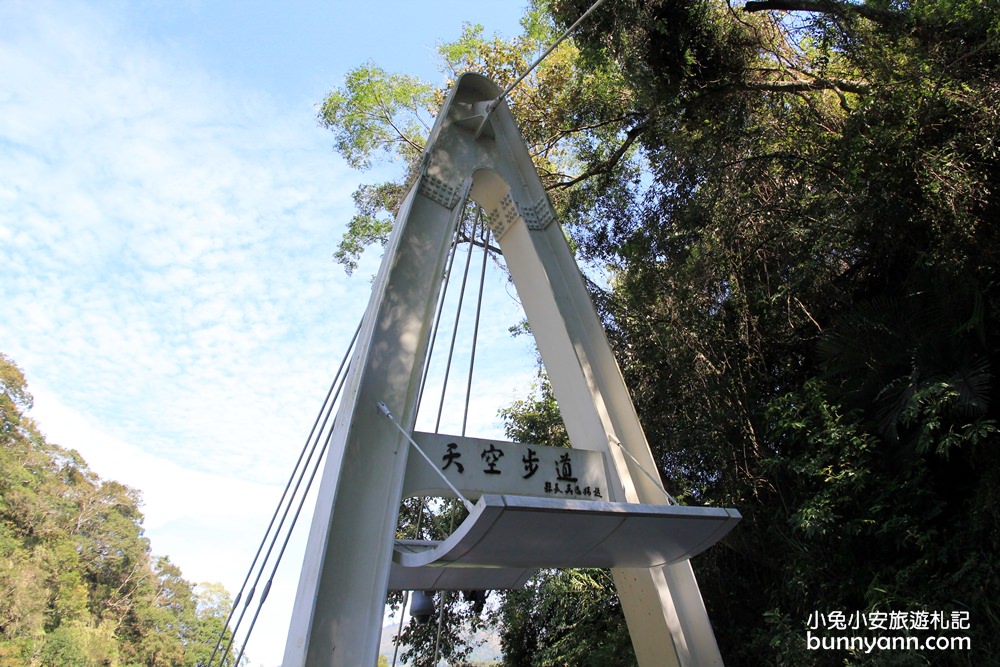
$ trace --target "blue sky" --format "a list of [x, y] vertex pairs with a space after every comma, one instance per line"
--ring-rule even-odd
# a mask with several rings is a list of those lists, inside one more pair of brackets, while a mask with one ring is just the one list
[[[401, 2], [151, 0], [146, 2], [3, 1], [0, 14], [0, 349], [23, 367], [37, 403], [32, 414], [52, 441], [80, 451], [98, 474], [140, 488], [145, 498], [146, 527], [155, 553], [169, 555], [191, 581], [219, 581], [236, 592], [346, 345], [364, 309], [377, 259], [371, 252], [351, 279], [330, 258], [352, 212], [351, 191], [374, 176], [351, 172], [331, 149], [332, 137], [315, 123], [315, 106], [349, 69], [371, 59], [387, 69], [437, 80], [435, 46], [459, 35], [463, 22], [483, 23], [488, 33], [514, 34], [525, 3]], [[497, 346], [477, 356], [476, 435], [496, 435], [495, 409], [530, 387], [532, 358], [523, 341], [509, 341], [505, 331], [518, 314], [501, 276], [493, 276], [488, 290], [497, 295], [499, 316], [483, 338]], [[290, 553], [249, 649], [254, 665], [279, 664], [300, 554]]]

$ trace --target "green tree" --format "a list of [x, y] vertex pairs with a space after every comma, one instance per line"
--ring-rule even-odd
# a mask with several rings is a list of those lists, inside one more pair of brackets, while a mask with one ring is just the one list
[[168, 667], [205, 665], [228, 612], [228, 596], [219, 585], [205, 586], [199, 594], [167, 558], [151, 559], [149, 541], [143, 535], [139, 493], [119, 483], [100, 479], [77, 452], [48, 443], [26, 413], [33, 403], [23, 374], [10, 358], [0, 354], [0, 546], [0, 666], [71, 667], [123, 666]]
[[524, 589], [505, 592], [504, 599], [497, 612], [498, 625], [502, 628], [501, 641], [505, 665], [549, 667], [560, 665], [577, 665], [581, 667], [627, 667], [635, 664], [635, 656], [617, 595], [609, 571], [570, 569], [561, 571], [542, 571], [529, 582]]
[[[495, 627], [499, 628], [505, 665], [545, 667], [568, 664], [586, 666], [628, 667], [635, 664], [635, 657], [621, 607], [610, 573], [605, 570], [570, 569], [561, 571], [541, 571], [521, 590], [501, 591], [501, 600], [493, 616]], [[549, 382], [542, 371], [533, 395], [516, 401], [501, 411], [508, 437], [515, 441], [568, 447], [570, 442]]]
[[[385, 242], [400, 202], [416, 171], [433, 118], [458, 74], [472, 70], [483, 72], [503, 87], [512, 83], [556, 36], [554, 23], [540, 6], [530, 8], [522, 20], [523, 33], [513, 38], [487, 37], [482, 26], [466, 24], [460, 39], [438, 46], [439, 68], [445, 77], [444, 85], [421, 81], [409, 76], [389, 73], [371, 62], [349, 71], [342, 87], [333, 90], [320, 105], [319, 122], [334, 134], [334, 149], [353, 167], [364, 170], [376, 164], [395, 163], [400, 171], [397, 179], [382, 183], [362, 185], [353, 195], [357, 210], [334, 256], [351, 273], [365, 247]], [[625, 163], [643, 119], [637, 114], [620, 112], [629, 91], [618, 84], [615, 69], [581, 69], [575, 66], [579, 51], [566, 41], [507, 96], [540, 174], [555, 204], [565, 211], [583, 211], [584, 191], [579, 188], [569, 197], [571, 186], [607, 172], [613, 164]], [[581, 155], [591, 159], [585, 174]]]
[[[581, 258], [606, 268], [611, 280], [593, 293], [665, 480], [683, 502], [739, 506], [745, 521], [722, 545], [698, 557], [695, 567], [726, 658], [732, 664], [989, 664], [998, 649], [991, 628], [1000, 615], [989, 591], [997, 590], [998, 507], [997, 287], [998, 83], [1000, 8], [995, 0], [864, 3], [763, 0], [734, 5], [712, 0], [605, 3], [509, 101]], [[808, 652], [802, 639], [808, 613], [835, 609], [971, 612], [970, 653], [862, 655]], [[534, 37], [541, 43], [577, 18], [592, 3], [563, 0], [532, 5], [521, 37], [493, 42], [471, 28], [456, 45], [441, 47], [446, 62], [488, 73], [503, 86], [526, 60], [510, 56]], [[511, 433], [553, 436], [555, 405], [544, 393], [510, 408]], [[541, 618], [509, 636], [512, 651], [558, 635], [556, 626]], [[592, 633], [560, 635], [561, 657], [594, 643]], [[571, 95], [533, 97], [550, 71]], [[553, 602], [542, 592], [529, 606]]]
[[[997, 581], [995, 500], [997, 403], [991, 374], [998, 340], [992, 332], [996, 201], [987, 185], [997, 175], [996, 136], [996, 4], [879, 6], [842, 3], [748, 2], [742, 9], [711, 2], [612, 4], [577, 39], [587, 57], [619, 63], [639, 102], [657, 118], [638, 140], [652, 167], [649, 187], [627, 207], [607, 207], [603, 224], [576, 230], [582, 250], [619, 269], [600, 304], [651, 441], [670, 443], [656, 453], [678, 495], [700, 502], [734, 504], [744, 512], [744, 523], [723, 548], [706, 553], [696, 564], [726, 657], [740, 665], [772, 654], [789, 663], [958, 664], [991, 660], [993, 638], [989, 632], [973, 637], [973, 654], [886, 656], [818, 655], [803, 648], [803, 621], [810, 612], [834, 609], [965, 610], [982, 619], [996, 619], [996, 606], [984, 592]], [[557, 3], [560, 18], [568, 23], [578, 11], [572, 3]]]

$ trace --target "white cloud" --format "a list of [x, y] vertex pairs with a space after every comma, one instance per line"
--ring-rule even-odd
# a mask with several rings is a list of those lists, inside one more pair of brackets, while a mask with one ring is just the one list
[[[126, 24], [106, 11], [71, 2], [48, 5], [14, 1], [0, 4], [0, 347], [23, 367], [37, 399], [34, 416], [55, 442], [80, 451], [98, 474], [142, 490], [147, 530], [156, 553], [170, 555], [190, 580], [221, 581], [235, 593], [366, 302], [375, 259], [370, 256], [350, 281], [330, 258], [352, 208], [350, 194], [361, 177], [341, 166], [308, 106], [290, 108], [258, 91], [245, 89], [207, 71], [170, 42], [137, 39]], [[505, 310], [505, 318], [481, 334], [482, 346], [496, 345], [477, 359], [470, 435], [500, 435], [494, 408], [512, 400], [532, 380], [531, 359], [522, 341], [509, 341], [505, 328], [518, 317]], [[278, 664], [302, 545], [293, 547], [257, 633], [267, 633], [253, 654], [265, 663]], [[508, 362], [514, 355], [527, 360], [519, 367]]]
[[[256, 92], [242, 90], [201, 71], [182, 54], [136, 41], [111, 17], [72, 3], [47, 8], [14, 2], [0, 8], [0, 172], [0, 346], [24, 368], [37, 400], [34, 416], [54, 441], [82, 452], [98, 474], [140, 488], [154, 553], [170, 555], [189, 579], [219, 581], [236, 592], [321, 399], [368, 297], [363, 278], [348, 284], [331, 258], [357, 177], [338, 164], [308, 107], [290, 110]], [[275, 665], [280, 657], [299, 554], [287, 555], [285, 580], [272, 595], [270, 619], [255, 655]]]
[[[70, 4], [68, 13], [35, 11], [18, 4], [6, 25], [18, 24], [18, 32], [0, 48], [0, 87], [8, 91], [0, 118], [0, 141], [10, 149], [0, 164], [0, 233], [4, 280], [6, 350], [28, 369], [30, 377], [58, 378], [67, 401], [101, 416], [129, 415], [124, 422], [108, 426], [124, 438], [156, 433], [144, 446], [158, 449], [163, 456], [202, 470], [241, 464], [226, 436], [233, 428], [278, 463], [259, 436], [261, 423], [295, 425], [322, 386], [366, 300], [349, 294], [330, 258], [341, 221], [348, 216], [354, 176], [344, 173], [306, 107], [292, 115], [258, 94], [233, 88], [198, 71], [181, 53], [159, 53], [131, 40], [111, 19]], [[239, 418], [218, 420], [220, 404], [229, 406]], [[309, 394], [279, 394], [294, 387]]]
[[[265, 485], [235, 478], [225, 473], [215, 474], [194, 471], [108, 435], [101, 423], [62, 404], [56, 393], [36, 386], [33, 414], [49, 440], [84, 452], [89, 466], [103, 478], [122, 482], [142, 491], [144, 522], [155, 555], [166, 555], [181, 567], [185, 577], [194, 583], [221, 582], [234, 595], [239, 591], [282, 495], [283, 485]], [[307, 529], [313, 504], [310, 497], [303, 506], [303, 514], [274, 579], [274, 585], [250, 644], [249, 653], [260, 664], [278, 665], [280, 660]], [[291, 520], [284, 522], [273, 553], [277, 555], [291, 525]], [[272, 574], [275, 560], [271, 560], [263, 571], [262, 586]], [[262, 570], [259, 565], [253, 571], [252, 583]], [[239, 640], [243, 641], [247, 625], [243, 625]], [[266, 544], [271, 545], [275, 538], [273, 530]], [[256, 610], [256, 602], [251, 605], [249, 614]]]

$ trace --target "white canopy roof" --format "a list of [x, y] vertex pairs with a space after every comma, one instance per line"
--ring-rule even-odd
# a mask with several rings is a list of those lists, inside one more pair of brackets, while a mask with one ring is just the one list
[[721, 540], [742, 517], [736, 509], [604, 502], [600, 501], [511, 496], [483, 495], [469, 516], [449, 538], [440, 542], [396, 542], [390, 588], [433, 590], [519, 588], [535, 569], [577, 567], [649, 568], [687, 560]]

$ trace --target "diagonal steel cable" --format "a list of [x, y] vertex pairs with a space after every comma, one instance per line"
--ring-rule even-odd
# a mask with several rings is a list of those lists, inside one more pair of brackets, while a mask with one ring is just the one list
[[[226, 632], [256, 567], [269, 537], [274, 533], [270, 545], [260, 566], [260, 570], [248, 594], [221, 658], [220, 665], [225, 663], [246, 611], [253, 599], [262, 573], [286, 519], [299, 487], [325, 428], [346, 378], [345, 370], [361, 328], [359, 323], [327, 393], [322, 405], [280, 498], [238, 594], [217, 640], [208, 664], [211, 667], [224, 641]], [[273, 524], [280, 513], [281, 517], [276, 529]], [[282, 514], [281, 510], [288, 498], [288, 504]], [[295, 482], [291, 497], [287, 494]]]

